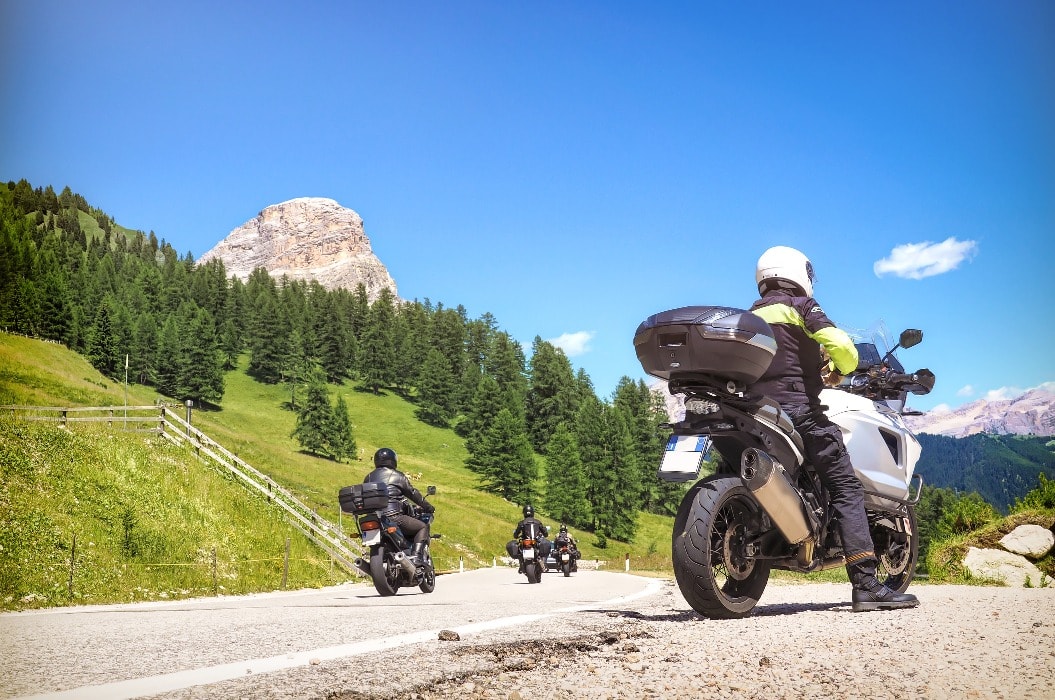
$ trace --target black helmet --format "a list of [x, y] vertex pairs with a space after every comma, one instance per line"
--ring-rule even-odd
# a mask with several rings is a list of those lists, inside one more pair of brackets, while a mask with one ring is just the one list
[[562, 523], [560, 526], [559, 531], [561, 533], [567, 533], [568, 529], [567, 525]]
[[534, 509], [532, 505], [528, 504], [523, 507], [523, 514], [525, 518], [529, 518], [534, 516]]
[[397, 457], [395, 452], [391, 449], [386, 447], [378, 450], [374, 455], [374, 464], [376, 468], [385, 467], [393, 469], [397, 469]]

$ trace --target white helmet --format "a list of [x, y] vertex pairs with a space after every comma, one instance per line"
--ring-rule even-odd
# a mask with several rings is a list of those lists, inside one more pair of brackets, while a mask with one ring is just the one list
[[815, 277], [813, 267], [809, 259], [801, 252], [793, 248], [782, 246], [777, 246], [768, 249], [759, 258], [756, 269], [756, 280], [760, 293], [764, 293], [765, 287], [764, 281], [771, 279], [789, 283], [800, 289], [808, 297], [812, 297]]

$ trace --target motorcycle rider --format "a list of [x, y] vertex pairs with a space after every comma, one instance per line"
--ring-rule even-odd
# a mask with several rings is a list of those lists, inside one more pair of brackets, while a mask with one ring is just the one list
[[376, 450], [373, 460], [376, 468], [364, 477], [364, 483], [371, 482], [385, 484], [389, 498], [388, 507], [382, 512], [397, 523], [402, 531], [413, 540], [412, 557], [416, 566], [424, 563], [424, 551], [430, 536], [429, 527], [427, 523], [406, 513], [407, 500], [419, 505], [426, 513], [433, 513], [435, 509], [410, 482], [406, 475], [397, 469], [397, 455], [392, 449], [384, 447]]
[[577, 547], [576, 541], [570, 534], [567, 525], [562, 523], [560, 526], [558, 534], [554, 541], [554, 546], [558, 548], [566, 544], [572, 556], [572, 567], [577, 570], [576, 560], [580, 558], [581, 555]]
[[[507, 545], [507, 551], [513, 559], [519, 559], [519, 550], [518, 543], [522, 535], [526, 533], [529, 525], [534, 525], [539, 537], [537, 543], [540, 557], [540, 561], [544, 563], [549, 555], [552, 545], [545, 537], [547, 529], [539, 519], [535, 518], [534, 509], [531, 504], [523, 505], [523, 518], [517, 525], [513, 533], [513, 538]], [[519, 573], [523, 573], [523, 564], [521, 560]]]
[[831, 370], [844, 374], [852, 373], [858, 365], [858, 354], [852, 339], [829, 319], [813, 296], [814, 272], [811, 262], [802, 252], [784, 245], [765, 250], [756, 266], [756, 280], [761, 298], [749, 309], [770, 324], [777, 342], [777, 351], [769, 368], [749, 391], [775, 399], [791, 419], [804, 441], [807, 457], [815, 468], [829, 494], [843, 545], [846, 569], [852, 584], [853, 611], [915, 607], [920, 603], [914, 595], [898, 593], [882, 584], [876, 577], [877, 562], [864, 505], [864, 489], [854, 471], [839, 428], [827, 418], [818, 395], [823, 388], [820, 347], [824, 348], [831, 359]]

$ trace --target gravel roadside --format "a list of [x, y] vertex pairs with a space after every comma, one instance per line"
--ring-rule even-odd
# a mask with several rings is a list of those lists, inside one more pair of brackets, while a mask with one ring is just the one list
[[911, 589], [922, 601], [918, 609], [853, 614], [847, 584], [770, 584], [755, 614], [743, 620], [705, 620], [692, 611], [672, 582], [665, 582], [661, 593], [612, 610], [583, 612], [456, 641], [438, 641], [392, 655], [383, 666], [407, 669], [402, 677], [364, 664], [327, 669], [328, 673], [356, 675], [356, 691], [328, 695], [333, 700], [362, 700], [378, 698], [654, 698], [1055, 698], [1055, 589], [920, 585]]

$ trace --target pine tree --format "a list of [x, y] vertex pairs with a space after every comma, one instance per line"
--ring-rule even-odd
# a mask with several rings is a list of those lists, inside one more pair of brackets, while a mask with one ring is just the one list
[[566, 423], [560, 423], [555, 430], [546, 448], [546, 483], [545, 502], [547, 512], [557, 520], [576, 527], [589, 527], [591, 523], [590, 505], [586, 495], [586, 480], [577, 439]]
[[513, 502], [522, 503], [531, 502], [535, 496], [533, 484], [538, 475], [538, 467], [529, 441], [524, 430], [522, 421], [507, 408], [503, 408], [493, 422], [476, 443], [467, 446], [470, 452], [471, 469], [479, 473], [485, 490], [499, 495]]
[[434, 348], [428, 351], [422, 370], [418, 391], [418, 407], [416, 414], [421, 420], [431, 425], [446, 428], [454, 415], [455, 380], [450, 363], [440, 351]]
[[606, 521], [602, 528], [608, 535], [625, 542], [633, 541], [637, 526], [637, 514], [640, 503], [640, 469], [637, 456], [625, 413], [617, 407], [610, 407], [607, 411], [607, 429], [606, 434], [613, 486]]
[[526, 397], [525, 414], [527, 429], [534, 448], [539, 452], [543, 452], [557, 426], [561, 423], [573, 421], [578, 405], [578, 400], [572, 367], [563, 351], [536, 336], [533, 343], [533, 350], [530, 366], [530, 387]]
[[663, 482], [655, 476], [665, 443], [665, 432], [658, 427], [668, 419], [662, 396], [650, 390], [642, 379], [635, 382], [628, 377], [622, 377], [618, 384], [614, 396], [614, 405], [624, 412], [634, 445], [634, 450], [640, 470], [639, 479], [641, 485], [640, 506], [643, 510], [665, 515], [672, 515], [676, 513], [682, 497], [687, 487], [683, 484]]
[[348, 408], [343, 395], [339, 394], [331, 415], [331, 420], [327, 434], [327, 446], [334, 459], [338, 461], [357, 455], [357, 446], [348, 412]]
[[395, 385], [394, 368], [396, 360], [393, 329], [395, 318], [392, 293], [386, 287], [370, 308], [368, 322], [363, 332], [360, 361], [361, 376], [364, 386], [376, 394], [384, 387], [389, 387]]
[[194, 399], [199, 406], [205, 403], [218, 404], [222, 398], [224, 390], [223, 361], [216, 335], [212, 317], [206, 310], [197, 306], [193, 301], [185, 302], [185, 308], [181, 308], [181, 315], [185, 316], [185, 333], [182, 345], [182, 354], [185, 360], [182, 364], [182, 375], [179, 383], [182, 389], [181, 399]]
[[330, 403], [329, 394], [321, 368], [316, 368], [310, 373], [305, 399], [297, 412], [296, 424], [291, 436], [295, 438], [303, 448], [314, 454], [327, 454], [329, 443], [328, 436], [334, 423], [333, 410]]
[[484, 375], [479, 382], [467, 416], [456, 428], [456, 432], [467, 440], [467, 445], [479, 441], [480, 436], [494, 421], [503, 406], [503, 400], [496, 380], [491, 375]]

